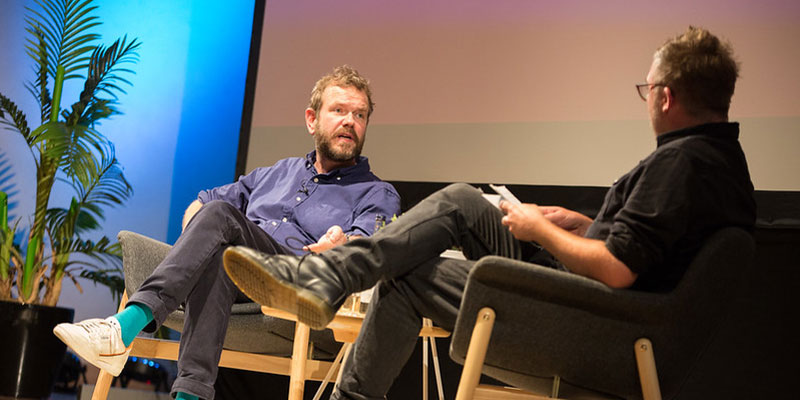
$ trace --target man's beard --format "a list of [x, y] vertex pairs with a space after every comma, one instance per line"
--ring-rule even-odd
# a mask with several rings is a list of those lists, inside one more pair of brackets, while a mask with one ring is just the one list
[[332, 135], [329, 135], [325, 132], [321, 132], [319, 125], [317, 125], [317, 133], [315, 136], [315, 146], [318, 152], [326, 158], [333, 161], [340, 162], [344, 162], [356, 159], [360, 156], [363, 146], [363, 141], [359, 141], [353, 129], [346, 131], [351, 134], [354, 142], [354, 146], [344, 149], [337, 148], [333, 146], [332, 141], [337, 138], [340, 131]]

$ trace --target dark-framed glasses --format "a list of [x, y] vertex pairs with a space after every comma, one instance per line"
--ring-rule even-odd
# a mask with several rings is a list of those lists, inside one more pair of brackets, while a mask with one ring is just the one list
[[668, 85], [661, 83], [645, 83], [641, 84], [636, 84], [637, 93], [643, 101], [647, 101], [648, 96], [651, 89], [658, 86], [662, 86], [663, 87]]

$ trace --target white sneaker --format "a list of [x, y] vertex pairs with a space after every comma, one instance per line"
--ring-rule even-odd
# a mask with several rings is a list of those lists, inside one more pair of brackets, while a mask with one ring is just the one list
[[54, 329], [54, 334], [82, 358], [93, 365], [106, 371], [114, 376], [118, 376], [124, 367], [132, 347], [126, 348], [121, 337], [121, 327], [116, 318], [110, 317], [105, 319], [90, 319], [77, 323], [60, 323]]

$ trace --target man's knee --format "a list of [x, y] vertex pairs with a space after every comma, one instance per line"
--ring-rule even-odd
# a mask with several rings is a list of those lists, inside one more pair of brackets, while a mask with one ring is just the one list
[[477, 199], [481, 198], [481, 194], [480, 190], [466, 183], [453, 183], [444, 188], [440, 191], [441, 195], [449, 199], [459, 201], [468, 201], [472, 199]]
[[236, 213], [242, 213], [237, 208], [224, 201], [214, 200], [203, 205], [193, 218], [193, 222], [195, 222], [203, 220], [218, 221], [228, 218]]

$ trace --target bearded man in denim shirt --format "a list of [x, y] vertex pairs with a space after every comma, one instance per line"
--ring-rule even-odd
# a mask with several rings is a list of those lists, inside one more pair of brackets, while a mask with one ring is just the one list
[[184, 231], [167, 257], [131, 297], [123, 311], [107, 319], [92, 319], [74, 324], [61, 324], [54, 329], [57, 336], [87, 361], [115, 376], [122, 371], [134, 337], [142, 330], [154, 332], [170, 314], [185, 302], [186, 320], [181, 338], [178, 376], [172, 387], [172, 395], [179, 399], [214, 398], [214, 387], [222, 345], [232, 305], [237, 299], [246, 299], [222, 270], [222, 253], [230, 245], [245, 245], [269, 254], [296, 254], [325, 251], [356, 237], [364, 237], [373, 234], [376, 219], [387, 219], [399, 213], [400, 199], [395, 189], [371, 173], [367, 158], [360, 155], [373, 105], [369, 82], [349, 66], [342, 66], [320, 79], [315, 85], [305, 116], [308, 132], [314, 137], [315, 150], [302, 157], [284, 159], [269, 167], [257, 168], [234, 183], [200, 192], [197, 199], [188, 207], [183, 220]]

